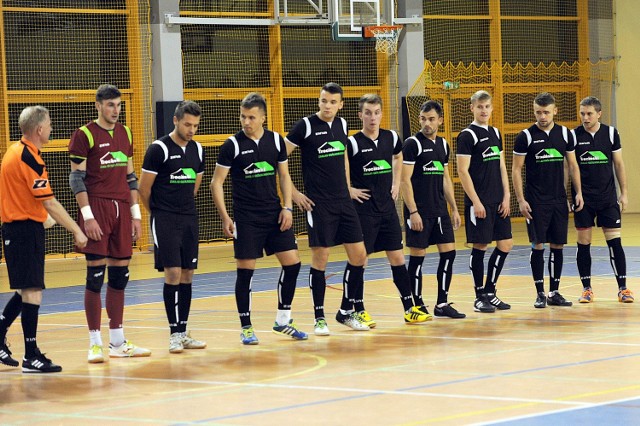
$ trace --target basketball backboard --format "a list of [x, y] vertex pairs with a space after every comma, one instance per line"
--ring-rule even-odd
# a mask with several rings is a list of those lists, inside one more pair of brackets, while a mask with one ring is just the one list
[[393, 20], [394, 0], [329, 0], [329, 15], [332, 25], [332, 36], [335, 41], [360, 41], [364, 40], [362, 33], [364, 27], [368, 26], [393, 25]]

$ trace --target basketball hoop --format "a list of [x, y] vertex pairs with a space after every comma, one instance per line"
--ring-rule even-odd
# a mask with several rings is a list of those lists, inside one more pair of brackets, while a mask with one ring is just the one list
[[382, 26], [372, 26], [364, 27], [363, 34], [365, 38], [375, 38], [376, 42], [375, 50], [378, 52], [387, 54], [389, 56], [393, 55], [397, 53], [398, 40], [402, 29], [402, 25], [386, 25]]

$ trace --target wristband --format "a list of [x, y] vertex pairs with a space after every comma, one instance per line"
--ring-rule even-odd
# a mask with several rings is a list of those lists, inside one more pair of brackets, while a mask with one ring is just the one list
[[142, 220], [141, 219], [141, 212], [139, 204], [132, 204], [130, 208], [132, 219]]
[[416, 210], [414, 211], [409, 213], [410, 215], [410, 216], [416, 213], [418, 213], [418, 210]]
[[289, 211], [289, 212], [293, 212], [293, 209], [289, 207], [283, 207], [283, 209]]
[[83, 217], [84, 221], [89, 221], [87, 220], [95, 219], [90, 206], [88, 205], [81, 208], [80, 211]]

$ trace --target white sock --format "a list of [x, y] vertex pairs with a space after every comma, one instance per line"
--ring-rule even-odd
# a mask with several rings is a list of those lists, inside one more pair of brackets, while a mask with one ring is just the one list
[[122, 345], [125, 341], [123, 328], [119, 328], [115, 329], [111, 329], [109, 330], [110, 340], [111, 345], [115, 346], [116, 347]]
[[102, 346], [103, 345], [101, 337], [101, 333], [100, 330], [90, 330], [89, 333], [90, 343], [90, 347], [94, 345]]
[[276, 321], [276, 322], [279, 326], [288, 325], [291, 318], [291, 311], [289, 310], [277, 310]]

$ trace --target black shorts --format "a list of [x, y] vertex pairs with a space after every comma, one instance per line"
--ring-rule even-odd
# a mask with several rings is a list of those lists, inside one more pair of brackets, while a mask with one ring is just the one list
[[316, 203], [311, 212], [307, 212], [307, 228], [309, 236], [309, 247], [331, 247], [346, 243], [356, 243], [364, 241], [360, 221], [356, 210], [351, 199], [346, 201], [333, 203]]
[[530, 242], [536, 244], [546, 243], [559, 244], [566, 244], [568, 231], [568, 207], [565, 201], [553, 204], [536, 205], [530, 203], [532, 220], [526, 220], [527, 226], [527, 230]]
[[293, 227], [283, 232], [279, 230], [281, 225], [277, 223], [277, 215], [274, 221], [268, 222], [240, 222], [234, 223], [235, 227], [234, 240], [234, 255], [235, 259], [257, 259], [263, 257], [263, 250], [267, 256], [277, 253], [293, 250], [297, 250], [297, 242], [293, 231]]
[[465, 228], [467, 243], [489, 244], [493, 241], [507, 240], [512, 238], [511, 225], [510, 217], [502, 218], [498, 210], [500, 203], [494, 204], [485, 204], [486, 215], [486, 219], [480, 219], [471, 214], [472, 206], [465, 206]]
[[199, 238], [198, 237], [198, 217], [195, 215], [185, 215], [162, 211], [153, 211], [151, 217], [151, 225], [154, 244], [154, 253], [155, 267], [158, 271], [162, 271], [166, 268], [175, 267], [192, 270], [197, 269], [198, 261]]
[[406, 219], [406, 243], [408, 247], [414, 248], [425, 249], [432, 245], [451, 243], [455, 242], [454, 230], [449, 215], [442, 215], [444, 216], [432, 218], [423, 218], [423, 231], [418, 232], [411, 229], [409, 218]]
[[605, 203], [589, 203], [585, 202], [584, 208], [578, 212], [574, 212], [574, 223], [576, 228], [591, 228], [596, 224], [595, 220], [597, 217], [597, 226], [607, 228], [621, 228], [621, 214], [619, 205], [617, 201]]
[[390, 211], [388, 215], [379, 216], [360, 215], [359, 219], [361, 224], [364, 241], [367, 254], [383, 251], [403, 250], [402, 233], [398, 216], [395, 209]]
[[45, 231], [42, 223], [27, 220], [7, 223], [2, 224], [3, 247], [7, 265], [10, 288], [15, 290], [32, 288], [45, 289], [44, 276], [45, 252]]

